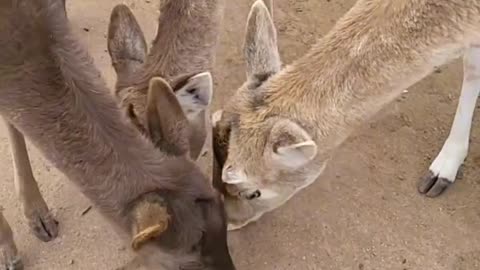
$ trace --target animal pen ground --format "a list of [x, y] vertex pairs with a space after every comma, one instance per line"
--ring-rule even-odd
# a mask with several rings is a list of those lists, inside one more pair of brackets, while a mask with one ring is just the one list
[[[352, 136], [339, 150], [319, 180], [296, 196], [288, 203], [241, 230], [230, 233], [231, 251], [238, 269], [275, 270], [291, 269], [354, 270], [392, 269], [399, 270], [475, 270], [480, 269], [480, 174], [480, 127], [474, 123], [471, 139], [470, 152], [458, 182], [443, 195], [435, 199], [427, 199], [416, 192], [416, 184], [440, 149], [447, 136], [454, 115], [462, 78], [462, 65], [458, 61], [442, 68], [411, 88]], [[35, 176], [47, 202], [60, 223], [60, 236], [52, 242], [42, 243], [29, 232], [14, 192], [12, 164], [5, 129], [1, 128], [0, 167], [3, 183], [0, 187], [0, 203], [5, 209], [5, 215], [11, 224], [27, 270], [114, 269], [133, 257], [129, 250], [94, 209], [86, 213], [90, 203], [32, 148], [31, 155]], [[354, 0], [276, 0], [274, 10], [279, 40], [280, 52], [284, 63], [289, 63], [301, 55], [320, 37], [354, 4]], [[112, 87], [115, 77], [107, 51], [106, 31], [111, 10], [117, 3], [127, 3], [136, 15], [149, 40], [153, 38], [158, 14], [157, 1], [131, 0], [124, 1], [112, 0], [68, 1], [68, 13], [74, 27], [94, 57], [98, 66]], [[242, 50], [244, 27], [252, 0], [228, 1], [214, 75], [215, 82], [214, 109], [220, 108], [245, 78]]]

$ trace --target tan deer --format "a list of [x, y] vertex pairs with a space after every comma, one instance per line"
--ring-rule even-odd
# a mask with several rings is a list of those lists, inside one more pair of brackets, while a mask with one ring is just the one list
[[222, 184], [225, 193], [230, 195], [225, 201], [230, 229], [239, 228], [280, 206], [300, 190], [313, 183], [319, 176], [336, 149], [342, 144], [354, 129], [400, 95], [403, 90], [431, 73], [434, 68], [464, 55], [464, 80], [459, 104], [451, 133], [442, 151], [430, 168], [431, 174], [419, 184], [419, 191], [433, 197], [438, 194], [453, 181], [458, 168], [466, 156], [471, 121], [476, 100], [480, 90], [480, 0], [456, 0], [448, 1], [426, 0], [360, 0], [334, 27], [328, 34], [319, 40], [307, 54], [282, 69], [277, 47], [276, 32], [271, 15], [271, 2], [258, 0], [254, 3], [248, 18], [244, 51], [247, 63], [247, 81], [225, 107], [224, 111], [215, 115], [214, 147], [217, 160], [215, 171], [217, 185]]
[[[146, 110], [158, 114], [148, 113], [148, 134], [161, 134], [153, 138], [162, 138], [161, 144], [165, 149], [174, 150], [167, 153], [156, 148], [160, 141], [154, 143], [139, 132], [111, 95], [88, 53], [72, 33], [65, 13], [64, 0], [6, 0], [0, 2], [0, 100], [0, 113], [9, 127], [15, 166], [17, 190], [33, 230], [40, 239], [49, 240], [57, 235], [57, 226], [39, 192], [31, 171], [23, 135], [30, 139], [43, 155], [71, 180], [96, 206], [118, 232], [131, 241], [132, 247], [149, 269], [235, 269], [228, 251], [226, 235], [226, 224], [222, 200], [190, 157], [190, 124], [170, 84], [156, 75], [152, 68], [146, 91], [149, 102]], [[23, 269], [11, 229], [4, 217], [0, 213], [0, 267], [10, 270]], [[185, 86], [193, 80], [188, 79]]]

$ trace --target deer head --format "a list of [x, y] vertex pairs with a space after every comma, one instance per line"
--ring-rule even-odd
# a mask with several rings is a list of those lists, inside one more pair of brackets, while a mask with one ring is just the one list
[[213, 117], [214, 132], [213, 130], [215, 162], [214, 171], [214, 184], [226, 194], [225, 205], [231, 229], [239, 228], [258, 218], [263, 214], [281, 205], [300, 189], [305, 186], [305, 178], [312, 182], [316, 177], [312, 177], [312, 171], [304, 168], [317, 155], [317, 145], [307, 131], [299, 124], [287, 118], [266, 116], [261, 105], [269, 95], [268, 90], [269, 79], [281, 70], [281, 60], [278, 52], [276, 30], [273, 22], [272, 9], [272, 1], [257, 0], [253, 5], [248, 18], [244, 48], [244, 55], [246, 59], [247, 75], [247, 80], [238, 90], [223, 111], [216, 112]]

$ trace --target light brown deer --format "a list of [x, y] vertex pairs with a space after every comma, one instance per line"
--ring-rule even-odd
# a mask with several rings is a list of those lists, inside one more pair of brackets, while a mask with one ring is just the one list
[[[65, 12], [64, 1], [54, 0], [0, 0], [0, 43], [2, 47], [0, 54], [0, 113], [8, 123], [17, 175], [16, 180], [20, 197], [24, 196], [24, 209], [35, 209], [33, 217], [27, 214], [27, 218], [35, 222], [32, 226], [41, 239], [48, 240], [56, 236], [57, 232], [56, 224], [40, 194], [31, 172], [23, 134], [96, 205], [98, 209], [124, 237], [131, 239], [133, 249], [149, 269], [235, 269], [228, 251], [226, 236], [226, 225], [222, 200], [190, 157], [190, 124], [169, 83], [152, 72], [148, 82], [148, 102], [147, 110], [158, 114], [148, 119], [148, 134], [159, 134], [165, 149], [176, 149], [167, 153], [158, 150], [152, 142], [138, 131], [111, 95], [88, 53], [72, 33]], [[0, 215], [0, 266], [9, 270], [22, 268], [11, 229], [4, 217]], [[31, 195], [40, 201], [40, 206], [29, 205]], [[29, 169], [30, 174], [20, 175], [23, 171], [18, 169], [19, 164]]]
[[214, 147], [217, 160], [215, 175], [215, 180], [229, 196], [225, 201], [230, 228], [239, 228], [280, 206], [302, 189], [311, 184], [317, 179], [337, 148], [342, 144], [354, 129], [400, 95], [403, 90], [431, 73], [433, 69], [463, 54], [465, 73], [460, 102], [450, 136], [441, 154], [431, 167], [431, 174], [419, 184], [419, 190], [432, 197], [438, 194], [453, 181], [457, 170], [467, 153], [470, 123], [480, 87], [480, 0], [456, 0], [448, 1], [426, 0], [361, 0], [304, 56], [282, 69], [277, 47], [276, 33], [271, 14], [271, 2], [258, 0], [254, 4], [249, 15], [244, 48], [247, 65], [247, 81], [225, 107], [224, 111], [216, 114]]

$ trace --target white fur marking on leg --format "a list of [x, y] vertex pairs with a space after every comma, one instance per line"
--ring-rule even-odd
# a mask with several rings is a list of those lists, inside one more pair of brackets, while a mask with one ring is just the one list
[[480, 48], [470, 47], [466, 52], [464, 58], [464, 78], [461, 92], [455, 116], [448, 139], [445, 142], [440, 152], [430, 166], [430, 170], [437, 176], [445, 179], [451, 182], [454, 182], [459, 168], [462, 164], [468, 153], [470, 130], [477, 99], [480, 92]]

